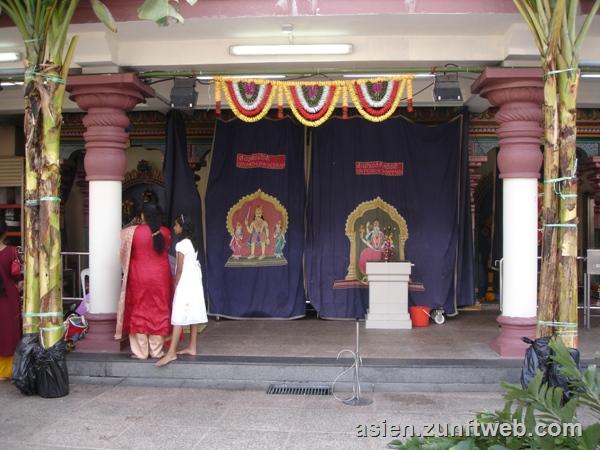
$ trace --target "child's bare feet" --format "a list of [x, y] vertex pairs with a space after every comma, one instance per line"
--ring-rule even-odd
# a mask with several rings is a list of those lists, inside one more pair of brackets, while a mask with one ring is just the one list
[[194, 356], [196, 355], [196, 351], [195, 350], [188, 347], [177, 352], [177, 354], [181, 355], [185, 354]]
[[176, 360], [178, 355], [174, 354], [170, 354], [168, 353], [160, 359], [155, 365], [158, 367], [162, 367]]

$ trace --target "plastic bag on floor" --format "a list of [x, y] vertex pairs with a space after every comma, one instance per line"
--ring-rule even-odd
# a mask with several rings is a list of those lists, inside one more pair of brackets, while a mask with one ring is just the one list
[[55, 398], [65, 396], [69, 394], [69, 380], [66, 359], [66, 346], [64, 341], [61, 340], [53, 346], [46, 350], [40, 346], [35, 358], [36, 378], [37, 392], [41, 397], [48, 398]]
[[[531, 345], [526, 352], [522, 367], [521, 382], [523, 389], [526, 389], [529, 384], [538, 371], [543, 372], [543, 382], [548, 384], [551, 387], [560, 387], [563, 391], [563, 403], [574, 397], [574, 390], [570, 385], [569, 379], [560, 372], [560, 365], [554, 363], [551, 358], [553, 352], [549, 345], [550, 337], [545, 337], [534, 340], [525, 337], [521, 339], [526, 343]], [[568, 350], [578, 368], [580, 368], [580, 355], [578, 349], [569, 348]]]
[[25, 334], [18, 345], [13, 358], [13, 367], [12, 382], [24, 395], [33, 395], [37, 393], [35, 362], [35, 356], [40, 349], [39, 338], [38, 334]]
[[548, 382], [548, 367], [550, 363], [551, 348], [549, 346], [549, 337], [540, 338], [535, 340], [532, 340], [523, 336], [522, 341], [530, 345], [526, 351], [525, 358], [523, 362], [521, 377], [521, 384], [523, 389], [525, 390], [538, 371], [542, 371], [544, 375], [543, 380], [544, 384]]
[[[566, 402], [575, 396], [575, 390], [570, 384], [571, 380], [560, 372], [560, 365], [553, 363], [550, 366], [548, 373], [548, 382], [550, 386], [563, 388], [563, 402]], [[579, 350], [570, 347], [568, 350], [571, 357], [575, 363], [578, 369], [580, 369], [580, 355]]]

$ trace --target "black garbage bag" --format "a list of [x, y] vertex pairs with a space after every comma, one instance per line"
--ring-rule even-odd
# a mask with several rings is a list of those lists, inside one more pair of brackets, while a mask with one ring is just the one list
[[[550, 386], [563, 388], [563, 403], [573, 398], [577, 389], [573, 388], [571, 385], [571, 380], [560, 372], [560, 365], [553, 363], [549, 366], [548, 377], [548, 382]], [[578, 369], [581, 369], [580, 364], [580, 355], [579, 350], [570, 347], [568, 350]]]
[[61, 340], [48, 349], [44, 349], [40, 346], [36, 355], [35, 363], [37, 392], [41, 397], [48, 398], [55, 398], [65, 396], [69, 394], [69, 380], [66, 359], [66, 346], [64, 341]]
[[[533, 341], [523, 336], [522, 341], [530, 345], [526, 352], [522, 367], [521, 382], [523, 389], [526, 389], [539, 370], [543, 373], [543, 382], [548, 384], [551, 387], [560, 387], [563, 391], [563, 403], [567, 401], [573, 397], [575, 390], [570, 384], [570, 380], [560, 372], [560, 366], [552, 361], [551, 357], [553, 352], [549, 345], [550, 337], [539, 338]], [[580, 367], [580, 355], [577, 349], [570, 348], [568, 351], [579, 369]]]
[[523, 362], [521, 377], [521, 384], [523, 389], [526, 389], [530, 382], [534, 378], [538, 371], [542, 371], [543, 375], [543, 382], [548, 383], [548, 367], [551, 362], [550, 358], [551, 352], [549, 345], [550, 337], [545, 337], [533, 340], [523, 336], [522, 341], [530, 345], [530, 346], [526, 351], [525, 358]]
[[28, 334], [24, 335], [18, 345], [13, 358], [13, 365], [12, 382], [24, 395], [33, 395], [37, 393], [36, 375], [35, 364], [35, 356], [41, 347], [39, 343], [39, 337], [36, 332], [35, 334]]

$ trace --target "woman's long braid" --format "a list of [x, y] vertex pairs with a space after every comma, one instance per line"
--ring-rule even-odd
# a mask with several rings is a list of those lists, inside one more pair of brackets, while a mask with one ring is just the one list
[[161, 253], [163, 251], [165, 244], [164, 238], [160, 230], [161, 226], [161, 215], [159, 210], [157, 206], [150, 203], [146, 203], [143, 207], [143, 211], [144, 219], [146, 223], [150, 228], [152, 232], [153, 243], [153, 247], [157, 253]]

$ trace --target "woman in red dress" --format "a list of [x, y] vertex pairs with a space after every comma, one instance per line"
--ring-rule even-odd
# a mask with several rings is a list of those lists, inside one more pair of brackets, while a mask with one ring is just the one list
[[133, 353], [132, 357], [140, 359], [147, 359], [149, 355], [154, 358], [162, 357], [163, 353], [162, 349], [165, 336], [169, 336], [171, 332], [170, 315], [172, 292], [172, 279], [168, 256], [168, 249], [170, 245], [170, 233], [168, 229], [160, 225], [161, 219], [157, 205], [146, 203], [143, 208], [142, 215], [142, 224], [135, 227], [131, 244], [128, 269], [124, 278], [125, 287], [124, 316], [122, 327], [122, 334], [129, 334], [130, 347]]
[[21, 338], [21, 310], [17, 285], [11, 273], [11, 268], [14, 260], [18, 258], [17, 251], [15, 247], [3, 244], [7, 233], [7, 226], [4, 220], [0, 218], [0, 379], [7, 379], [11, 377], [12, 371], [12, 358], [16, 348]]

